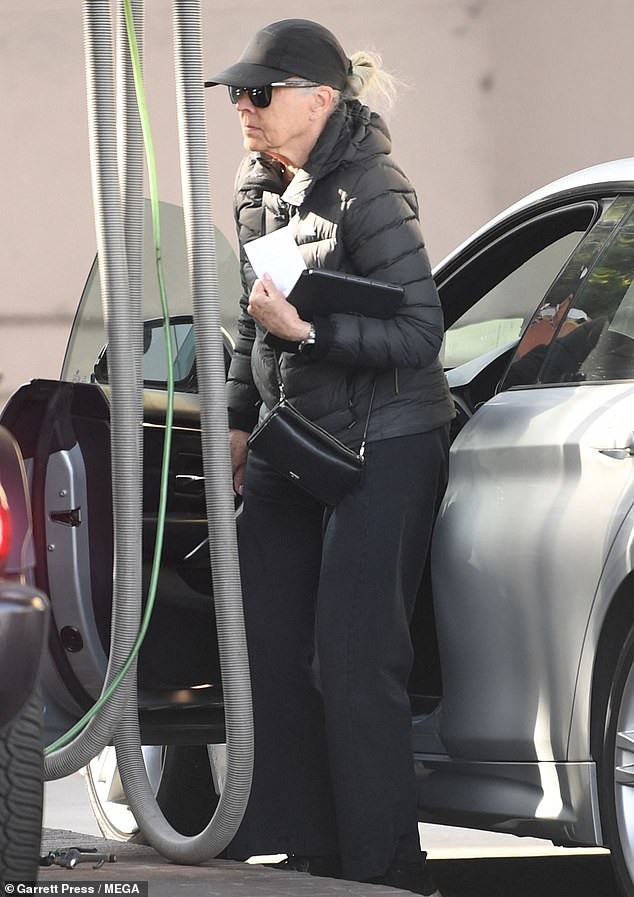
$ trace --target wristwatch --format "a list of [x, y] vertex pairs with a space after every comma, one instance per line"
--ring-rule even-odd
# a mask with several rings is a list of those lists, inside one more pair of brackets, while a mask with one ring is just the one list
[[311, 322], [309, 332], [305, 339], [301, 340], [298, 346], [298, 351], [302, 354], [309, 355], [316, 342], [316, 333], [314, 325]]

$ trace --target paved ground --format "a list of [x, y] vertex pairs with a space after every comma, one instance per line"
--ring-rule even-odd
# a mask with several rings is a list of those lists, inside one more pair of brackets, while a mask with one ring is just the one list
[[[42, 854], [52, 849], [72, 846], [95, 847], [105, 852], [115, 852], [118, 859], [95, 870], [83, 864], [70, 871], [56, 866], [41, 868], [39, 884], [59, 884], [56, 894], [62, 894], [61, 883], [95, 882], [104, 885], [99, 893], [106, 893], [105, 883], [148, 882], [147, 897], [396, 897], [411, 894], [397, 889], [313, 877], [296, 873], [285, 873], [254, 865], [214, 860], [197, 867], [176, 866], [166, 861], [150, 847], [107, 841], [99, 837], [46, 828], [43, 835]], [[620, 897], [611, 871], [609, 857], [598, 855], [572, 855], [568, 856], [433, 860], [430, 864], [444, 897]]]
[[81, 864], [71, 871], [57, 866], [44, 867], [40, 869], [39, 883], [55, 882], [92, 881], [112, 882], [121, 881], [149, 882], [148, 897], [250, 897], [350, 897], [396, 897], [411, 894], [397, 889], [315, 877], [298, 873], [274, 871], [263, 866], [230, 861], [212, 860], [202, 866], [179, 866], [169, 863], [149, 847], [106, 840], [96, 837], [56, 830], [46, 829], [43, 834], [42, 855], [47, 854], [49, 850], [71, 846], [96, 847], [101, 851], [117, 854], [117, 862], [104, 864], [100, 869], [94, 870], [91, 865]]

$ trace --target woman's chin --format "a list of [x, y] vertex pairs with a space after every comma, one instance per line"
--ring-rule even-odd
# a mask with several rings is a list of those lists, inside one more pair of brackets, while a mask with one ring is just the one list
[[262, 152], [266, 151], [267, 147], [266, 143], [263, 139], [261, 133], [258, 129], [253, 129], [253, 133], [243, 132], [243, 144], [245, 149], [249, 152]]

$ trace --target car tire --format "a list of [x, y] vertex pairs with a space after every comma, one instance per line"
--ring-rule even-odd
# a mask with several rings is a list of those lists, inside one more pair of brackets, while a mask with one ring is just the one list
[[[216, 808], [223, 782], [223, 765], [224, 745], [172, 745], [168, 746], [143, 746], [143, 754], [149, 780], [161, 808], [168, 822], [183, 835], [192, 836], [203, 830], [211, 819]], [[138, 823], [128, 805], [118, 772], [115, 749], [107, 746], [84, 770], [90, 803], [99, 828], [105, 837], [114, 840], [144, 842]]]
[[611, 853], [614, 870], [624, 895], [634, 897], [634, 628], [630, 631], [616, 662], [604, 706], [603, 746], [599, 774], [599, 792], [604, 841]]
[[35, 881], [38, 873], [41, 842], [43, 794], [42, 712], [39, 700], [34, 696], [16, 718], [0, 729], [0, 881]]

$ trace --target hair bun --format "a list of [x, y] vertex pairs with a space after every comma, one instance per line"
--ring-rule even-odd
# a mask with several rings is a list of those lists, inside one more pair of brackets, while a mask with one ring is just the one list
[[382, 112], [389, 112], [394, 106], [397, 93], [397, 81], [390, 73], [383, 69], [381, 56], [373, 51], [362, 50], [356, 52], [350, 57], [351, 67], [343, 94], [343, 99], [352, 99], [371, 94], [374, 101], [373, 105], [380, 107]]

